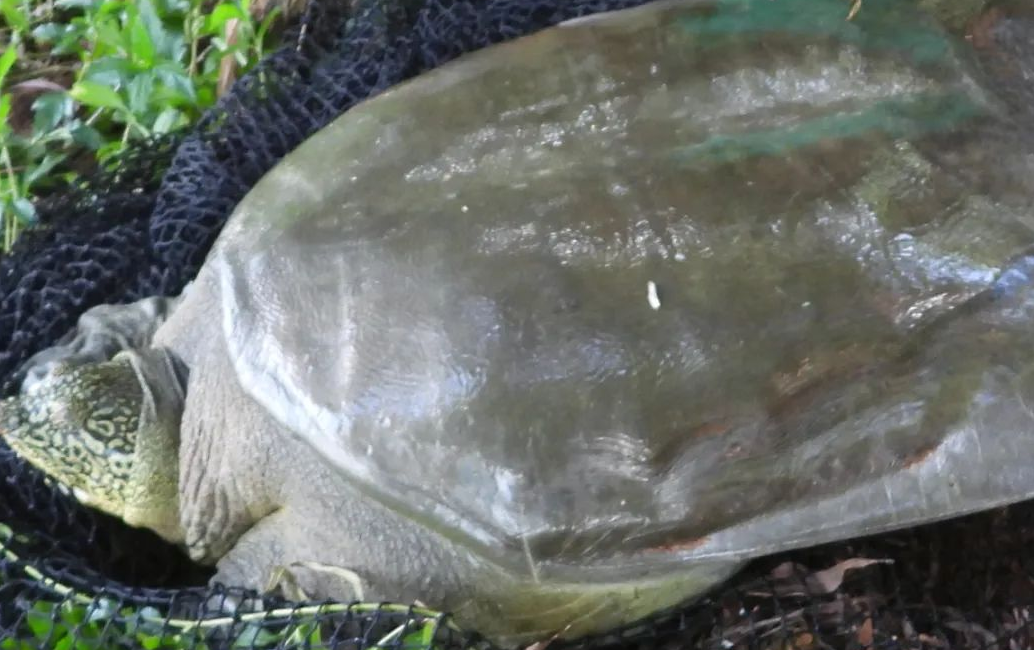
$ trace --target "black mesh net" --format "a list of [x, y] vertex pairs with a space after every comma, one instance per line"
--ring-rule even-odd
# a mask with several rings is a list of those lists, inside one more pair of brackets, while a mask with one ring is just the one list
[[[12, 255], [0, 259], [0, 376], [4, 395], [12, 392], [19, 380], [15, 370], [32, 354], [56, 342], [89, 306], [177, 293], [195, 273], [230, 211], [264, 173], [298, 144], [358, 101], [459, 55], [578, 16], [641, 4], [644, 0], [410, 0], [362, 3], [353, 13], [341, 1], [313, 1], [283, 47], [243, 78], [188, 135], [142, 144], [111, 169], [38, 203], [41, 226], [23, 236]], [[265, 599], [260, 606], [228, 614], [223, 598], [246, 599], [255, 595], [204, 587], [210, 574], [152, 535], [86, 509], [4, 448], [0, 453], [0, 648], [405, 647], [449, 648], [487, 645], [436, 613], [413, 606], [301, 603]], [[629, 628], [572, 644], [576, 647], [800, 648], [1031, 648], [1030, 620], [1034, 613], [1034, 503], [1010, 508], [888, 535], [842, 543], [757, 561], [723, 588], [692, 605]], [[989, 34], [1000, 45], [984, 62], [989, 75], [1016, 75], [1015, 60], [1034, 62], [1034, 25], [1023, 2], [1003, 8]], [[1031, 115], [1030, 96], [1019, 92], [1011, 100], [1019, 113]]]

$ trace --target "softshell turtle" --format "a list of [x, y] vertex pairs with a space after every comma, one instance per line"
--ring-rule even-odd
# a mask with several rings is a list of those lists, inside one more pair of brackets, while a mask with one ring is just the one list
[[198, 561], [216, 563], [218, 581], [315, 597], [422, 600], [502, 643], [601, 630], [695, 597], [757, 555], [964, 514], [1034, 496], [1034, 257], [1034, 146], [962, 48], [931, 22], [895, 0], [866, 0], [864, 12], [846, 23], [842, 0], [723, 1], [682, 0], [579, 20], [462, 58], [354, 108], [288, 156], [239, 204], [198, 277], [162, 324], [156, 309], [120, 308], [145, 334], [108, 336], [121, 351], [110, 361], [85, 363], [78, 355], [95, 331], [81, 329], [62, 361], [1, 408], [6, 441], [90, 503], [183, 544]]

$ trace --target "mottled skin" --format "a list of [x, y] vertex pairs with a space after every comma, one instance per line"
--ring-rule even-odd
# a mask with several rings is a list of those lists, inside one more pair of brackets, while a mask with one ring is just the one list
[[[88, 364], [37, 378], [24, 396], [2, 403], [2, 433], [13, 447], [97, 506], [183, 544], [197, 561], [217, 564], [217, 581], [311, 597], [422, 600], [505, 644], [613, 627], [698, 594], [759, 554], [929, 521], [1034, 495], [1033, 334], [1029, 216], [1034, 200], [1029, 143], [1002, 128], [1009, 118], [938, 30], [911, 26], [899, 3], [868, 0], [853, 24], [842, 22], [842, 2], [733, 4], [676, 1], [554, 30], [462, 60], [356, 108], [286, 159], [241, 204], [195, 283], [161, 327], [136, 306], [123, 309], [132, 336], [73, 339], [69, 361]], [[130, 348], [99, 366], [76, 350], [113, 351]]]
[[178, 420], [183, 400], [184, 368], [164, 350], [122, 351], [111, 361], [81, 366], [64, 364], [52, 369], [45, 381], [16, 401], [6, 402], [0, 414], [0, 428], [11, 433], [6, 438], [21, 455], [50, 475], [58, 477], [83, 502], [120, 518], [133, 525], [152, 528], [171, 541], [181, 541], [178, 500]]

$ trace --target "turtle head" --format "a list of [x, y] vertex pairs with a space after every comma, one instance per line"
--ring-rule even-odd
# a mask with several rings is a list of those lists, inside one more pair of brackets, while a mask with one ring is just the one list
[[178, 502], [178, 459], [179, 425], [184, 400], [185, 372], [182, 365], [166, 350], [154, 349], [141, 352], [123, 351], [109, 361], [78, 366], [59, 365], [47, 377], [22, 394], [0, 402], [0, 437], [18, 454], [72, 492], [83, 503], [120, 518], [132, 525], [150, 528], [172, 542], [182, 541]]

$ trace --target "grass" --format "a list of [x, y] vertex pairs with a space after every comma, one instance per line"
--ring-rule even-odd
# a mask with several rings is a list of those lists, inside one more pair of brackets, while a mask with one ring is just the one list
[[116, 159], [131, 141], [186, 128], [212, 105], [226, 85], [226, 72], [234, 67], [243, 72], [269, 51], [271, 26], [276, 23], [280, 11], [253, 12], [247, 0], [0, 0], [0, 42], [6, 43], [0, 59], [0, 251], [8, 251], [21, 230], [37, 221], [31, 199]]
[[[20, 610], [20, 621], [14, 633], [8, 632], [0, 642], [0, 650], [114, 650], [124, 648], [142, 648], [146, 650], [208, 650], [213, 647], [244, 647], [259, 650], [270, 648], [308, 648], [315, 650], [327, 647], [336, 622], [344, 615], [354, 616], [394, 614], [406, 621], [371, 638], [366, 650], [439, 650], [438, 633], [445, 628], [460, 631], [443, 613], [421, 607], [382, 603], [318, 604], [239, 613], [235, 616], [203, 619], [177, 619], [152, 607], [127, 608], [112, 597], [82, 593], [45, 575], [33, 566], [24, 564], [10, 546], [17, 534], [0, 522], [0, 560], [6, 563], [9, 572], [19, 572], [50, 597], [29, 602], [17, 598], [16, 605]], [[213, 633], [222, 635], [215, 646], [209, 643]]]

